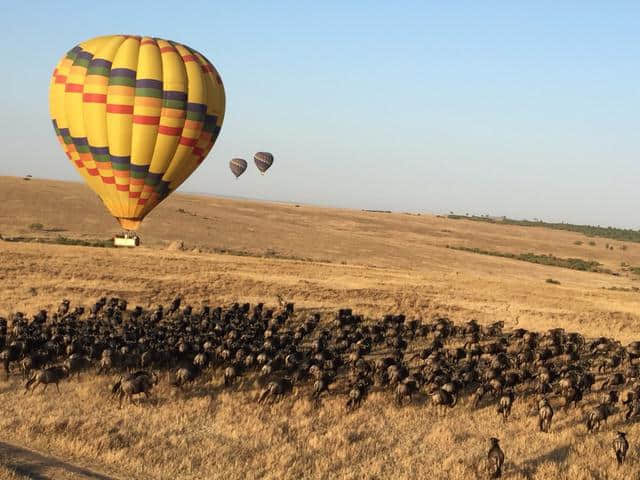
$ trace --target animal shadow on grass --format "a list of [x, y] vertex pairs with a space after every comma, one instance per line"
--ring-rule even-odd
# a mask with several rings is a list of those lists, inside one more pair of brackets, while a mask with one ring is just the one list
[[530, 478], [537, 470], [539, 466], [547, 462], [551, 462], [556, 464], [566, 462], [568, 458], [571, 446], [568, 443], [557, 447], [535, 458], [526, 461], [517, 466], [516, 465], [516, 470], [524, 476]]

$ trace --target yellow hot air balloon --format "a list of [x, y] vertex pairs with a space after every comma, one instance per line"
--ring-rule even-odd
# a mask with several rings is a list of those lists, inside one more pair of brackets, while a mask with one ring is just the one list
[[126, 230], [136, 230], [145, 216], [189, 177], [209, 153], [220, 131], [225, 111], [225, 93], [221, 79], [214, 67], [202, 54], [180, 43], [157, 38], [126, 35], [114, 35], [95, 38], [82, 43], [70, 50], [60, 61], [54, 71], [50, 86], [50, 110], [54, 128], [65, 153], [90, 187], [98, 194], [109, 211]]

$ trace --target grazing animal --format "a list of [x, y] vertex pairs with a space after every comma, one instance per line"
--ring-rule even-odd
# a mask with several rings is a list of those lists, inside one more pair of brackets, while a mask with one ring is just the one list
[[457, 400], [457, 396], [444, 390], [440, 388], [431, 393], [431, 401], [438, 411], [444, 411], [445, 407], [453, 408], [456, 404]]
[[494, 479], [502, 477], [502, 470], [505, 458], [504, 452], [501, 449], [499, 443], [499, 439], [491, 437], [490, 440], [490, 448], [488, 453], [489, 467], [489, 478]]
[[90, 362], [88, 358], [79, 354], [75, 353], [70, 355], [68, 359], [64, 363], [68, 370], [68, 372], [70, 379], [74, 375], [79, 376], [82, 370], [86, 369], [90, 364]]
[[616, 438], [614, 439], [613, 446], [616, 458], [619, 465], [623, 465], [629, 446], [629, 444], [626, 438], [626, 433], [622, 432], [618, 432]]
[[322, 373], [320, 377], [314, 382], [313, 389], [311, 396], [313, 399], [317, 401], [322, 393], [329, 392], [329, 386], [333, 378], [327, 373]]
[[227, 387], [231, 386], [235, 381], [238, 376], [238, 370], [234, 365], [230, 365], [232, 366], [227, 367], [224, 372], [224, 386]]
[[606, 422], [611, 413], [612, 413], [610, 405], [606, 403], [601, 403], [589, 412], [588, 413], [586, 419], [586, 423], [587, 431], [590, 433], [599, 429], [602, 422]]
[[283, 378], [273, 381], [269, 382], [265, 388], [262, 391], [258, 399], [258, 403], [262, 403], [268, 400], [274, 402], [282, 398], [284, 394], [292, 391], [293, 385], [291, 381], [287, 378]]
[[128, 398], [130, 403], [134, 403], [133, 399], [133, 395], [144, 393], [147, 399], [153, 387], [158, 381], [157, 376], [146, 371], [141, 370], [128, 375], [123, 379], [122, 377], [112, 388], [112, 394], [119, 394], [119, 405], [122, 406], [122, 402], [124, 398]]
[[509, 390], [504, 394], [501, 397], [498, 404], [497, 411], [498, 414], [502, 414], [503, 418], [503, 421], [506, 421], [509, 416], [511, 412], [512, 405], [514, 400], [514, 396], [513, 391]]
[[68, 376], [68, 368], [65, 366], [54, 366], [41, 370], [31, 377], [27, 382], [25, 386], [25, 395], [33, 384], [32, 393], [38, 385], [43, 384], [43, 392], [46, 391], [48, 385], [54, 383], [59, 394], [60, 393], [58, 382]]
[[477, 409], [482, 399], [486, 392], [486, 388], [482, 385], [479, 385], [474, 392], [471, 397], [471, 403], [474, 409]]
[[538, 412], [538, 422], [539, 430], [542, 432], [548, 433], [550, 430], [553, 417], [554, 413], [552, 408], [546, 397], [539, 401]]
[[200, 372], [193, 366], [187, 367], [181, 367], [177, 369], [175, 373], [175, 377], [171, 384], [183, 390], [186, 385], [194, 382]]
[[359, 408], [367, 392], [367, 385], [362, 384], [358, 384], [351, 389], [349, 393], [349, 399], [347, 400], [346, 407], [347, 411], [349, 412], [355, 409]]
[[412, 396], [418, 392], [418, 386], [415, 380], [406, 380], [397, 385], [396, 390], [396, 402], [400, 407], [406, 399], [410, 403], [412, 400]]
[[569, 408], [572, 403], [575, 408], [582, 399], [583, 395], [582, 390], [578, 387], [572, 387], [574, 386], [568, 388], [563, 392], [562, 396], [564, 403], [563, 407], [565, 411]]

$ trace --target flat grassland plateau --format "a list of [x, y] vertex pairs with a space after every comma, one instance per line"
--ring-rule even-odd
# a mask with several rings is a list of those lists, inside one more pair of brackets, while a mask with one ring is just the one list
[[[632, 267], [640, 265], [640, 244], [542, 228], [485, 223], [423, 215], [356, 211], [177, 194], [171, 197], [146, 219], [140, 231], [144, 246], [131, 251], [61, 244], [79, 240], [105, 240], [120, 230], [91, 191], [78, 183], [0, 177], [0, 280], [0, 317], [20, 310], [31, 316], [41, 308], [55, 308], [63, 297], [87, 306], [101, 296], [118, 296], [144, 308], [168, 303], [178, 294], [195, 307], [251, 301], [277, 307], [278, 297], [295, 303], [296, 309], [330, 312], [346, 306], [370, 318], [393, 312], [427, 320], [443, 315], [458, 323], [474, 319], [483, 324], [503, 320], [506, 329], [523, 328], [540, 331], [559, 326], [589, 337], [610, 336], [625, 344], [640, 339], [640, 285]], [[345, 414], [345, 393], [330, 394], [317, 407], [304, 392], [264, 408], [256, 403], [257, 388], [221, 391], [221, 374], [205, 377], [189, 394], [178, 392], [162, 379], [153, 394], [158, 401], [120, 407], [108, 394], [115, 375], [96, 376], [93, 372], [60, 384], [61, 395], [53, 389], [23, 396], [24, 380], [16, 373], [0, 383], [0, 440], [21, 444], [123, 478], [354, 478], [474, 478], [478, 460], [486, 453], [488, 436], [500, 437], [507, 457], [504, 478], [567, 479], [640, 478], [640, 424], [624, 424], [620, 414], [613, 417], [598, 435], [586, 435], [580, 411], [557, 412], [551, 434], [537, 433], [537, 418], [526, 401], [516, 400], [510, 420], [504, 424], [491, 406], [474, 411], [465, 403], [441, 416], [424, 400], [398, 408], [389, 392], [373, 392], [355, 413]], [[517, 255], [526, 253], [597, 261], [602, 272], [583, 271], [473, 252], [468, 249]], [[631, 443], [627, 465], [617, 468], [611, 446], [616, 429], [626, 430]], [[166, 248], [177, 240], [184, 242], [183, 249]]]

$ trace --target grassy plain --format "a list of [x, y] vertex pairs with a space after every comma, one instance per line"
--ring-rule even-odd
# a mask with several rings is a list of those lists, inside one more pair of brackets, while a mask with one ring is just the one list
[[[277, 303], [278, 295], [300, 308], [328, 311], [347, 306], [370, 317], [401, 312], [414, 319], [445, 315], [456, 321], [478, 320], [481, 324], [503, 319], [507, 328], [543, 330], [557, 326], [589, 336], [612, 336], [625, 343], [640, 339], [640, 296], [637, 276], [621, 265], [640, 266], [640, 245], [597, 238], [595, 247], [581, 233], [450, 219], [427, 215], [390, 214], [176, 194], [149, 216], [140, 231], [144, 246], [133, 250], [0, 241], [0, 317], [19, 310], [32, 315], [40, 308], [55, 307], [63, 297], [87, 305], [101, 295], [123, 296], [133, 305], [151, 306], [168, 302], [179, 293], [193, 306], [239, 301]], [[119, 408], [108, 396], [108, 384], [113, 378], [91, 374], [61, 385], [62, 395], [50, 391], [23, 396], [23, 382], [16, 376], [0, 383], [0, 430], [2, 439], [19, 443], [125, 478], [329, 478], [352, 479], [413, 478], [474, 479], [477, 462], [487, 450], [487, 436], [499, 436], [508, 459], [504, 479], [640, 479], [640, 424], [623, 425], [618, 413], [598, 435], [586, 436], [579, 412], [557, 413], [551, 435], [535, 433], [536, 419], [524, 401], [516, 401], [512, 418], [504, 425], [491, 405], [473, 413], [465, 404], [440, 417], [422, 398], [413, 405], [397, 409], [390, 394], [375, 391], [355, 414], [345, 415], [343, 393], [327, 397], [317, 409], [304, 392], [268, 408], [255, 408], [256, 389], [249, 383], [237, 391], [221, 391], [221, 373], [210, 374], [188, 394], [178, 394], [162, 380], [153, 401]], [[99, 200], [80, 183], [0, 178], [0, 234], [4, 237], [106, 239], [119, 231], [117, 224], [104, 212]], [[597, 261], [618, 275], [571, 270], [452, 249], [448, 245], [519, 254], [526, 253]], [[631, 445], [628, 465], [616, 469], [610, 443], [617, 428], [627, 430]], [[176, 239], [184, 242], [186, 250], [167, 249]]]

